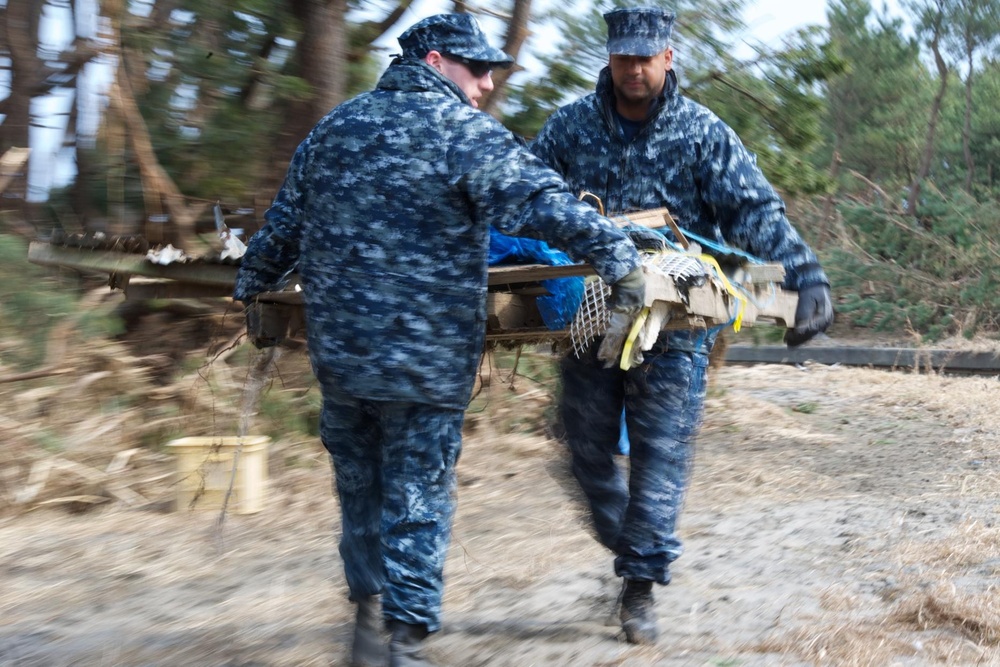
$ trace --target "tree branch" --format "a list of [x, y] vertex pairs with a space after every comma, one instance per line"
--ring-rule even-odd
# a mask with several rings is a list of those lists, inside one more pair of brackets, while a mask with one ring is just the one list
[[728, 87], [752, 101], [761, 108], [770, 113], [777, 114], [778, 110], [751, 92], [733, 82], [724, 74], [716, 70], [709, 72], [706, 78], [717, 82]]

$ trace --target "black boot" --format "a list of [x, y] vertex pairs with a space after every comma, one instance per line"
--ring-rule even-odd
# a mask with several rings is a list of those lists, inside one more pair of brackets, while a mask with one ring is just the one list
[[380, 667], [385, 664], [387, 652], [385, 643], [380, 630], [381, 624], [380, 601], [378, 596], [369, 596], [356, 599], [357, 609], [351, 655], [351, 667]]
[[390, 621], [389, 626], [391, 637], [389, 645], [389, 667], [433, 667], [433, 664], [422, 656], [421, 651], [423, 641], [428, 634], [426, 626], [409, 624], [399, 621]]
[[641, 581], [625, 579], [620, 614], [620, 619], [628, 642], [634, 644], [642, 644], [651, 645], [656, 643], [658, 636], [654, 599], [652, 590], [653, 582], [649, 581]]

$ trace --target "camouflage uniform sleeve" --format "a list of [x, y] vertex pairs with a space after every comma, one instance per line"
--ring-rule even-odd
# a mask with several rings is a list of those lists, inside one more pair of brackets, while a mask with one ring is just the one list
[[288, 275], [295, 267], [299, 258], [300, 240], [302, 233], [303, 198], [304, 198], [302, 173], [307, 157], [308, 137], [297, 150], [291, 162], [284, 182], [275, 199], [265, 214], [266, 225], [250, 239], [238, 272], [233, 296], [234, 300], [247, 302], [262, 292], [279, 290], [283, 288]]
[[569, 191], [557, 173], [547, 167], [534, 155], [515, 141], [511, 133], [490, 118], [484, 116], [485, 121], [452, 148], [450, 167], [463, 184], [478, 219], [493, 225], [504, 234], [543, 240], [564, 251], [577, 261], [587, 261], [606, 282], [613, 283], [641, 265], [640, 257], [628, 237], [589, 205], [578, 201]]
[[713, 212], [724, 239], [729, 243], [767, 261], [782, 262], [786, 271], [785, 288], [797, 289], [816, 284], [830, 284], [815, 255], [786, 217], [784, 203], [758, 167], [754, 157], [744, 146], [733, 130], [720, 120], [716, 120], [708, 129], [701, 175], [703, 204]]
[[556, 122], [554, 117], [550, 117], [529, 146], [532, 153], [548, 166], [561, 174], [566, 174], [560, 158], [564, 153], [558, 149], [556, 139], [557, 133], [553, 130]]

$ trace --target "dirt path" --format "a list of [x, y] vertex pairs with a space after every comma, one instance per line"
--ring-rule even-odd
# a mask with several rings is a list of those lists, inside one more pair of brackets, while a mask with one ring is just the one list
[[[544, 408], [548, 394], [528, 382], [519, 382], [516, 401], [498, 384], [489, 418], [472, 416], [460, 469], [459, 512], [447, 572], [444, 631], [431, 640], [431, 654], [445, 666], [756, 665], [1000, 665], [1000, 514], [1000, 403], [996, 378], [955, 378], [839, 368], [758, 366], [720, 370], [712, 389], [681, 529], [687, 552], [675, 566], [673, 584], [657, 591], [663, 638], [656, 648], [634, 648], [621, 642], [612, 619], [618, 587], [609, 555], [590, 538], [558, 444], [518, 427], [517, 410]], [[333, 535], [338, 510], [329, 492], [330, 472], [312, 442], [290, 464], [288, 447], [274, 456], [269, 503], [261, 514], [228, 517], [221, 552], [214, 531], [215, 514], [104, 507], [81, 515], [45, 508], [0, 519], [0, 666], [179, 665], [344, 665], [350, 613]]]

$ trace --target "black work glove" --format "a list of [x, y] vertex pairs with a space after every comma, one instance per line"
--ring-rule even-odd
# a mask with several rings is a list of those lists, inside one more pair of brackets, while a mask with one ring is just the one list
[[279, 304], [255, 302], [248, 303], [245, 310], [247, 334], [250, 341], [259, 349], [276, 346], [286, 338], [290, 317], [289, 307]]
[[645, 289], [646, 281], [642, 266], [640, 266], [616, 282], [611, 285], [611, 295], [608, 301], [608, 307], [611, 311], [628, 315], [635, 315], [645, 306]]
[[818, 334], [825, 331], [833, 322], [834, 314], [829, 286], [825, 284], [816, 284], [799, 289], [794, 328], [788, 330], [785, 334], [784, 341], [788, 347], [794, 347], [804, 344]]
[[662, 234], [651, 229], [636, 225], [624, 227], [623, 230], [638, 250], [661, 251], [667, 248], [666, 239]]

